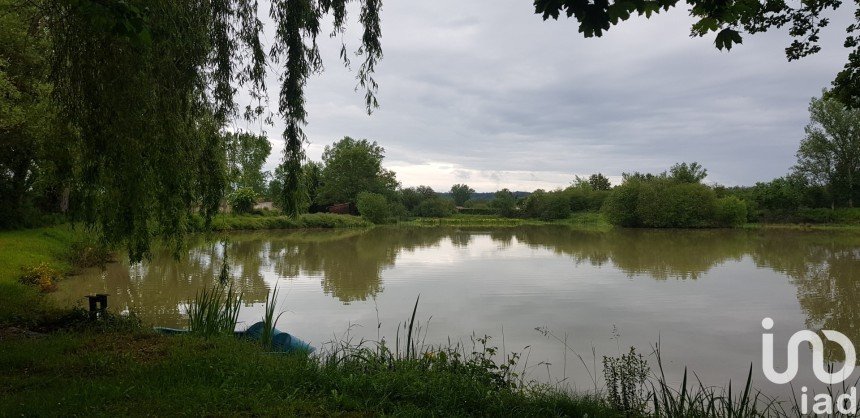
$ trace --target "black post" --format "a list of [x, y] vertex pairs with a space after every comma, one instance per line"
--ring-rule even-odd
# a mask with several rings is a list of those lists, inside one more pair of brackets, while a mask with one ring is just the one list
[[87, 295], [89, 306], [89, 315], [92, 320], [96, 319], [99, 317], [103, 317], [105, 312], [107, 308], [107, 294], [97, 294], [93, 295]]

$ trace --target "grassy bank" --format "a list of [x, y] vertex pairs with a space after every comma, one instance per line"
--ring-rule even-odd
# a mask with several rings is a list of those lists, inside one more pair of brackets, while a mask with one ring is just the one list
[[295, 219], [287, 216], [273, 214], [253, 215], [219, 215], [213, 218], [212, 227], [215, 231], [246, 230], [288, 229], [335, 228], [355, 228], [373, 226], [370, 222], [355, 216], [319, 213], [317, 214], [304, 214]]
[[860, 232], [860, 225], [856, 224], [848, 224], [826, 223], [821, 224], [811, 223], [749, 223], [742, 226], [742, 228], [756, 230], [766, 230], [770, 229], [775, 230], [788, 230], [811, 231], [853, 231]]
[[409, 226], [423, 226], [427, 227], [438, 226], [483, 227], [510, 227], [534, 225], [563, 225], [578, 229], [591, 230], [608, 230], [612, 227], [601, 214], [594, 212], [576, 212], [566, 219], [553, 221], [543, 221], [538, 219], [520, 218], [507, 218], [495, 215], [472, 215], [460, 214], [445, 218], [419, 218], [410, 221], [398, 222], [398, 225]]
[[55, 226], [57, 227], [0, 232], [0, 284], [14, 282], [20, 274], [21, 267], [45, 263], [54, 268], [68, 273], [72, 268], [70, 261], [70, 250], [73, 243], [81, 238], [81, 232], [67, 226]]
[[381, 358], [328, 356], [319, 359], [300, 354], [290, 355], [267, 354], [256, 345], [231, 338], [207, 339], [191, 337], [165, 337], [149, 333], [119, 332], [80, 332], [59, 334], [40, 338], [21, 338], [0, 341], [0, 416], [50, 416], [68, 414], [107, 416], [149, 416], [172, 415], [214, 416], [255, 415], [285, 416], [308, 415], [369, 416], [374, 415], [435, 416], [614, 416], [603, 403], [589, 398], [575, 398], [548, 390], [520, 390], [509, 386], [484, 369], [462, 362], [458, 365], [425, 359], [385, 361]]
[[74, 269], [75, 255], [72, 248], [82, 248], [77, 243], [86, 242], [86, 234], [81, 230], [66, 226], [56, 226], [47, 228], [0, 232], [0, 326], [5, 323], [14, 323], [32, 326], [58, 314], [58, 310], [45, 301], [41, 294], [34, 287], [22, 285], [18, 281], [24, 268], [43, 266], [66, 275]]

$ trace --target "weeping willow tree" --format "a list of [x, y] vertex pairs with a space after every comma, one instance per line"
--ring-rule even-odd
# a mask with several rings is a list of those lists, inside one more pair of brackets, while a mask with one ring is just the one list
[[[348, 0], [272, 0], [270, 10], [275, 36], [267, 52], [260, 40], [264, 29], [255, 0], [47, 0], [43, 7], [54, 47], [51, 78], [57, 100], [66, 119], [75, 127], [82, 154], [79, 172], [85, 220], [100, 231], [107, 244], [127, 246], [131, 260], [137, 261], [149, 255], [152, 241], [160, 237], [178, 252], [192, 223], [192, 214], [199, 210], [207, 223], [217, 211], [225, 185], [224, 142], [219, 132], [233, 118], [264, 118], [267, 93], [266, 68], [274, 68], [281, 73], [277, 112], [285, 121], [284, 183], [283, 206], [290, 214], [297, 215], [307, 119], [304, 88], [309, 77], [323, 69], [317, 41], [324, 18], [331, 16], [334, 23], [333, 37], [346, 31]], [[377, 106], [374, 70], [382, 56], [380, 22], [381, 0], [360, 0], [359, 20], [364, 29], [357, 54], [363, 61], [357, 71], [357, 84], [364, 89], [368, 113]], [[235, 98], [238, 89], [244, 89], [255, 102], [240, 112]], [[349, 65], [349, 56], [345, 43], [340, 56]]]

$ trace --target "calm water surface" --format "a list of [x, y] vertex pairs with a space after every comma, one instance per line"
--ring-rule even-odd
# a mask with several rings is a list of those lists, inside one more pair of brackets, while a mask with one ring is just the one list
[[[860, 235], [855, 233], [784, 231], [636, 231], [584, 232], [556, 226], [492, 229], [398, 228], [291, 232], [277, 231], [229, 234], [226, 243], [198, 241], [187, 257], [177, 262], [168, 253], [156, 254], [150, 262], [129, 266], [126, 261], [87, 271], [64, 282], [56, 296], [67, 303], [78, 303], [85, 294], [108, 292], [113, 310], [137, 312], [148, 324], [184, 327], [183, 306], [201, 287], [214, 285], [226, 251], [235, 282], [241, 287], [246, 303], [240, 320], [252, 324], [262, 316], [265, 297], [277, 284], [281, 309], [286, 311], [278, 326], [318, 345], [348, 333], [354, 337], [376, 339], [378, 333], [392, 342], [398, 324], [407, 318], [419, 293], [418, 317], [429, 322], [427, 343], [463, 342], [469, 345], [472, 334], [493, 336], [495, 345], [527, 354], [530, 377], [548, 382], [562, 381], [584, 391], [594, 385], [579, 360], [560, 343], [537, 332], [535, 327], [546, 327], [584, 357], [591, 369], [596, 353], [597, 375], [601, 375], [600, 356], [615, 355], [633, 345], [646, 354], [659, 339], [670, 372], [680, 374], [686, 365], [708, 385], [743, 380], [753, 362], [755, 384], [769, 393], [783, 395], [789, 389], [766, 383], [761, 371], [761, 319], [774, 317], [778, 368], [785, 363], [785, 342], [794, 331], [832, 329], [845, 333], [860, 347]], [[807, 352], [802, 354], [801, 374], [795, 383], [813, 383]]]

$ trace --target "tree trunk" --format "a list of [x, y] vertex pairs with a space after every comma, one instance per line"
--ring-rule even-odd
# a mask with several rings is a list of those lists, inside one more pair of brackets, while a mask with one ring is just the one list
[[64, 186], [61, 196], [59, 208], [62, 213], [66, 213], [68, 211], [69, 207], [70, 193], [71, 191], [69, 186]]

